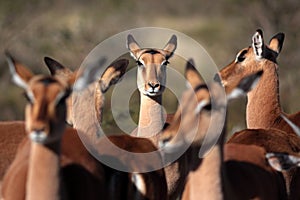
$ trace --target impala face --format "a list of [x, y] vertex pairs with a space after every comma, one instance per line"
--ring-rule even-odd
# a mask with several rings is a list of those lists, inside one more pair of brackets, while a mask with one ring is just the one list
[[[26, 129], [29, 134], [30, 139], [34, 142], [39, 143], [48, 143], [59, 139], [61, 135], [51, 135], [51, 133], [60, 133], [59, 130], [63, 130], [65, 126], [61, 122], [65, 120], [66, 116], [66, 98], [70, 95], [70, 90], [67, 85], [63, 82], [53, 77], [41, 76], [35, 76], [28, 84], [28, 86], [25, 92], [25, 96], [28, 101], [25, 112], [26, 122]], [[52, 131], [50, 127], [56, 127], [57, 131]]]
[[204, 84], [199, 85], [194, 89], [191, 88], [183, 94], [181, 99], [180, 104], [181, 109], [177, 111], [174, 117], [174, 121], [177, 123], [172, 123], [164, 132], [160, 139], [161, 141], [160, 145], [165, 148], [166, 152], [174, 151], [177, 148], [185, 144], [198, 145], [202, 143], [206, 135], [211, 134], [221, 134], [221, 132], [217, 133], [218, 132], [216, 129], [216, 133], [209, 133], [209, 127], [214, 123], [216, 127], [224, 121], [226, 108], [226, 103], [225, 96], [222, 97], [224, 94], [223, 88], [217, 83], [211, 83], [208, 87]]
[[[91, 67], [83, 70], [79, 73], [70, 74], [68, 78], [53, 76], [34, 75], [33, 73], [21, 64], [17, 62], [7, 53], [7, 59], [14, 83], [25, 90], [25, 96], [28, 101], [25, 111], [26, 130], [32, 142], [46, 144], [59, 140], [62, 135], [64, 127], [65, 129], [66, 111], [67, 107], [66, 104], [66, 100], [73, 90], [80, 91], [96, 80], [97, 74], [100, 67], [98, 66]], [[102, 58], [100, 62], [104, 64], [105, 58]]]
[[224, 113], [226, 106], [226, 101], [223, 89], [220, 84], [213, 82], [208, 86], [203, 82], [199, 73], [194, 66], [193, 60], [189, 60], [186, 65], [185, 76], [191, 87], [184, 92], [180, 101], [180, 106], [176, 113], [172, 122], [168, 128], [163, 132], [160, 138], [160, 147], [164, 148], [164, 152], [173, 152], [179, 150], [177, 149], [188, 144], [200, 144], [208, 133], [208, 130], [212, 121], [217, 124], [215, 127], [219, 127], [217, 123], [222, 121], [225, 117]]
[[262, 30], [257, 30], [255, 34], [253, 35], [252, 40], [252, 45], [249, 47], [243, 49], [238, 52], [235, 59], [230, 64], [226, 66], [215, 76], [215, 80], [221, 82], [225, 88], [226, 92], [233, 89], [234, 85], [236, 85], [243, 78], [249, 75], [256, 73], [265, 69], [269, 67], [277, 67], [277, 65], [274, 65], [278, 62], [276, 60], [281, 50], [283, 44], [284, 38], [284, 33], [278, 33], [270, 40], [269, 45], [264, 44], [263, 35]]
[[168, 59], [172, 56], [176, 48], [177, 44], [177, 39], [175, 35], [173, 35], [167, 44], [164, 49], [141, 49], [137, 42], [134, 39], [132, 35], [128, 35], [127, 42], [127, 46], [132, 56], [136, 61], [138, 66], [137, 83], [139, 91], [143, 94], [151, 97], [161, 95], [165, 88], [166, 80], [166, 67], [168, 63]]

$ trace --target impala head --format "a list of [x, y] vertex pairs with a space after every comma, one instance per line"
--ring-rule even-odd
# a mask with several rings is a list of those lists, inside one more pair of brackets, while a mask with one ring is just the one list
[[166, 67], [168, 63], [169, 58], [173, 55], [177, 45], [177, 38], [174, 34], [169, 41], [163, 49], [144, 48], [142, 49], [135, 40], [130, 33], [127, 38], [127, 47], [130, 51], [131, 55], [136, 61], [138, 65], [137, 85], [141, 93], [145, 95], [152, 96], [156, 96], [161, 95], [164, 90], [166, 81]]
[[[101, 93], [104, 93], [109, 89], [111, 85], [116, 84], [125, 73], [129, 62], [127, 59], [119, 59], [110, 64], [105, 70], [98, 81], [99, 87], [101, 91]], [[67, 81], [70, 77], [75, 76], [77, 76], [78, 71], [73, 72], [68, 68], [64, 66], [57, 61], [51, 58], [45, 56], [44, 60], [47, 66], [50, 71], [51, 75], [59, 78], [65, 81]], [[72, 111], [72, 99], [71, 97], [67, 99], [67, 123], [71, 125], [73, 124]], [[90, 76], [98, 70], [95, 67], [94, 71], [90, 71]], [[98, 65], [102, 67], [104, 59], [103, 61], [103, 58], [99, 63]]]
[[[7, 59], [14, 83], [16, 84], [25, 90], [25, 96], [28, 101], [25, 111], [26, 130], [30, 138], [33, 142], [45, 144], [55, 141], [61, 138], [65, 126], [66, 112], [66, 100], [73, 90], [78, 90], [84, 88], [88, 84], [89, 84], [93, 77], [87, 76], [92, 69], [87, 69], [77, 74], [72, 75], [66, 80], [53, 76], [35, 75], [23, 65], [16, 61], [7, 53]], [[86, 83], [86, 85], [74, 84], [77, 77], [77, 81]], [[82, 79], [88, 79], [86, 80], [81, 80]]]
[[255, 34], [254, 34], [252, 38], [252, 42], [251, 46], [243, 49], [238, 52], [235, 59], [230, 64], [226, 66], [215, 76], [215, 80], [220, 82], [221, 81], [226, 90], [230, 90], [243, 78], [251, 74], [253, 74], [259, 71], [267, 69], [271, 67], [277, 67], [276, 60], [282, 48], [284, 39], [284, 33], [279, 33], [272, 37], [268, 45], [264, 43], [263, 34], [262, 30], [257, 30]]
[[201, 145], [204, 138], [208, 133], [212, 138], [217, 137], [221, 134], [213, 132], [218, 129], [212, 127], [209, 132], [209, 126], [213, 126], [217, 127], [221, 123], [221, 131], [224, 124], [224, 118], [226, 115], [226, 109], [227, 99], [236, 98], [243, 94], [241, 91], [247, 92], [251, 89], [261, 75], [261, 72], [247, 77], [237, 84], [234, 89], [227, 93], [227, 98], [226, 100], [223, 87], [218, 83], [212, 82], [207, 85], [202, 82], [200, 75], [190, 60], [187, 64], [185, 75], [187, 80], [191, 85], [191, 88], [184, 92], [180, 101], [180, 107], [178, 108], [173, 120], [169, 127], [165, 130], [160, 138], [160, 143], [161, 147], [164, 147], [166, 152], [176, 151], [176, 149], [184, 144]]

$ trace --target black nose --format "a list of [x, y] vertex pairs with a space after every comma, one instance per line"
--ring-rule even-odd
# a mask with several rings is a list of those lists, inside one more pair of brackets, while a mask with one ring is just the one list
[[218, 73], [216, 73], [214, 77], [214, 81], [215, 81], [221, 84], [221, 79]]

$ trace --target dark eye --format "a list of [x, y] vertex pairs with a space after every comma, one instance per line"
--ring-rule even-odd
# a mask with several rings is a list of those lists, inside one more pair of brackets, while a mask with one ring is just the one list
[[237, 59], [236, 57], [237, 62], [243, 62], [245, 60], [246, 56], [245, 56], [248, 51], [246, 50], [242, 51], [237, 57]]
[[167, 60], [163, 62], [162, 65], [168, 65], [169, 63], [169, 61]]
[[70, 96], [71, 92], [71, 90], [67, 90], [62, 97], [58, 99], [57, 105], [60, 105], [66, 103], [66, 99]]
[[138, 59], [136, 62], [138, 66], [143, 66], [143, 65]]
[[207, 105], [203, 107], [203, 110], [207, 111], [211, 111], [212, 107], [212, 105], [211, 104], [207, 104]]

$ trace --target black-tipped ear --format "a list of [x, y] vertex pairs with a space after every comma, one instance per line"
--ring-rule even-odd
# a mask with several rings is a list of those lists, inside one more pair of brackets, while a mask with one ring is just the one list
[[50, 71], [51, 75], [56, 75], [58, 71], [64, 70], [65, 68], [64, 66], [57, 61], [49, 57], [44, 57], [44, 61]]
[[99, 81], [101, 91], [104, 93], [109, 89], [111, 85], [116, 84], [122, 77], [125, 74], [127, 66], [128, 66], [129, 62], [127, 59], [120, 59], [116, 61], [109, 65], [103, 73]]
[[228, 94], [227, 95], [227, 99], [229, 100], [233, 99], [238, 98], [245, 95], [254, 88], [257, 84], [259, 80], [263, 73], [263, 71], [259, 71], [259, 72], [253, 74], [246, 77], [242, 79], [235, 89], [234, 89]]
[[278, 53], [280, 53], [283, 46], [285, 35], [284, 33], [279, 33], [277, 34], [271, 38], [270, 42], [269, 43], [269, 48]]
[[193, 59], [189, 59], [186, 65], [185, 73], [185, 77], [187, 81], [194, 89], [199, 85], [203, 83], [202, 79], [200, 74], [195, 67], [195, 64]]
[[130, 51], [131, 56], [135, 59], [138, 59], [139, 55], [138, 56], [138, 51], [139, 53], [141, 49], [139, 45], [131, 34], [130, 33], [127, 37], [127, 41], [126, 45], [127, 47]]
[[7, 51], [5, 51], [6, 59], [7, 60], [11, 75], [12, 75], [12, 79], [15, 84], [22, 88], [27, 89], [28, 83], [33, 76], [34, 76], [32, 72], [27, 68], [23, 65], [15, 60], [11, 54]]
[[254, 74], [248, 76], [242, 79], [238, 86], [238, 88], [242, 89], [245, 93], [247, 93], [254, 88], [257, 84], [259, 80], [263, 73], [263, 71], [261, 70]]
[[[107, 58], [103, 57], [99, 59], [99, 64], [84, 69], [80, 71], [76, 74], [74, 72], [73, 76], [70, 77], [68, 82], [70, 86], [73, 86], [73, 90], [75, 91], [79, 91], [84, 89], [90, 84], [97, 80], [99, 77], [99, 72], [100, 70], [106, 62]], [[76, 79], [76, 83], [75, 81]]]
[[177, 45], [177, 39], [176, 35], [172, 35], [170, 39], [164, 48], [164, 52], [165, 51], [167, 52], [166, 57], [167, 61], [171, 56], [173, 56], [175, 49], [176, 51]]

